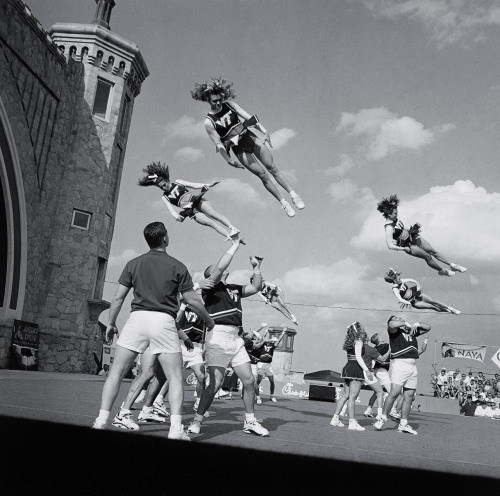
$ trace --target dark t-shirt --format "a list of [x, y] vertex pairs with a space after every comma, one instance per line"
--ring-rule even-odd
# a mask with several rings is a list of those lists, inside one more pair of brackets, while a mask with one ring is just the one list
[[368, 345], [367, 344], [364, 348], [364, 353], [362, 356], [362, 358], [365, 363], [370, 371], [372, 371], [374, 366], [373, 363], [380, 355], [379, 351], [375, 348]]
[[273, 358], [274, 352], [277, 346], [275, 343], [265, 343], [262, 347], [262, 351], [260, 359], [260, 362], [265, 363], [271, 363]]
[[[380, 354], [381, 355], [385, 355], [389, 349], [389, 344], [387, 343], [382, 343], [378, 345], [377, 344], [376, 348]], [[375, 367], [383, 368], [387, 370], [389, 370], [390, 366], [390, 358], [389, 356], [385, 362], [376, 362]]]
[[477, 404], [473, 402], [469, 403], [471, 404], [465, 403], [463, 404], [461, 408], [460, 413], [462, 413], [466, 416], [473, 416], [475, 415], [475, 411], [477, 407]]
[[177, 296], [179, 292], [184, 292], [193, 289], [193, 283], [185, 265], [163, 251], [155, 250], [150, 251], [128, 262], [125, 267], [118, 281], [122, 285], [128, 288], [133, 288], [134, 296], [131, 306], [131, 312], [141, 310], [163, 312], [176, 317], [178, 306]]
[[213, 319], [217, 325], [225, 325], [242, 326], [242, 309], [241, 302], [243, 286], [235, 284], [225, 284], [221, 281], [212, 288], [202, 290], [202, 297], [207, 311]]

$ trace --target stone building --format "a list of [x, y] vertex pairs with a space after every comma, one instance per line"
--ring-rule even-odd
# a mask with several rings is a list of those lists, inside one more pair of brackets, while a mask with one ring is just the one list
[[113, 230], [121, 175], [134, 102], [149, 71], [137, 46], [111, 31], [109, 23], [114, 0], [95, 0], [96, 7], [89, 1], [89, 20], [95, 7], [95, 18], [88, 24], [56, 24], [46, 32], [34, 16], [29, 7], [20, 0], [0, 0], [0, 368], [8, 367], [14, 319], [38, 324], [40, 337], [38, 369], [44, 371], [77, 372], [95, 372], [94, 351], [100, 358], [102, 344], [97, 320], [100, 313], [110, 305], [101, 299]]

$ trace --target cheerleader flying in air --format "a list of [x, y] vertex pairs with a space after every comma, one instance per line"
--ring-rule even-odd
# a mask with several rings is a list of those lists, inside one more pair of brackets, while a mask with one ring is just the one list
[[[403, 251], [415, 257], [424, 259], [429, 266], [437, 271], [440, 276], [452, 276], [457, 272], [466, 272], [466, 268], [451, 262], [447, 260], [443, 254], [435, 250], [425, 239], [420, 236], [421, 225], [417, 223], [406, 229], [404, 225], [398, 218], [398, 211], [399, 199], [397, 195], [391, 195], [390, 197], [382, 199], [378, 204], [377, 208], [382, 214], [387, 221], [385, 225], [387, 247], [392, 250]], [[434, 258], [449, 266], [451, 269], [442, 268], [434, 259]]]
[[[214, 209], [209, 201], [203, 198], [204, 195], [210, 188], [215, 186], [219, 182], [214, 182], [210, 184], [200, 183], [194, 183], [182, 180], [170, 181], [168, 165], [153, 162], [142, 170], [146, 175], [139, 180], [138, 184], [141, 186], [156, 186], [163, 191], [162, 201], [177, 222], [182, 222], [188, 217], [192, 218], [198, 223], [202, 225], [211, 227], [228, 240], [239, 239], [239, 235], [240, 231], [232, 225], [228, 219], [220, 214]], [[189, 188], [200, 189], [200, 193], [196, 195], [190, 193]], [[173, 206], [179, 207], [181, 209], [178, 213]]]
[[[278, 286], [263, 280], [262, 285], [262, 289], [258, 294], [265, 302], [265, 303], [270, 305], [274, 308], [279, 311], [287, 318], [292, 321], [296, 325], [300, 324], [296, 318], [289, 310], [286, 305], [284, 298], [284, 294], [280, 287]], [[252, 277], [249, 282], [252, 283]]]
[[[192, 97], [196, 100], [209, 103], [210, 109], [205, 120], [205, 127], [208, 134], [216, 146], [216, 152], [220, 153], [229, 165], [238, 168], [246, 168], [260, 179], [265, 187], [281, 204], [289, 218], [295, 216], [295, 211], [285, 199], [269, 176], [268, 172], [272, 175], [278, 184], [289, 193], [292, 201], [300, 211], [306, 206], [292, 188], [282, 172], [275, 166], [272, 154], [265, 144], [266, 142], [272, 147], [269, 133], [258, 120], [257, 116], [249, 114], [233, 101], [236, 96], [231, 84], [221, 77], [196, 85], [191, 92]], [[230, 154], [231, 149], [236, 156], [240, 163], [232, 158]]]
[[458, 315], [461, 311], [434, 300], [430, 297], [422, 292], [422, 288], [416, 280], [406, 278], [404, 279], [401, 278], [401, 273], [394, 269], [390, 268], [384, 279], [387, 283], [392, 283], [393, 292], [400, 303], [402, 309], [413, 307], [417, 309], [427, 309], [434, 310], [438, 312], [446, 312]]

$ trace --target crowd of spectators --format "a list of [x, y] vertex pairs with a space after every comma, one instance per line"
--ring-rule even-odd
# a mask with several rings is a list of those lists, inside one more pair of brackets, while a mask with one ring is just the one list
[[467, 373], [461, 372], [458, 368], [454, 371], [447, 371], [446, 368], [442, 368], [439, 374], [433, 375], [431, 383], [433, 387], [435, 397], [458, 399], [461, 414], [467, 416], [487, 417], [496, 419], [500, 419], [500, 374], [496, 373], [489, 378], [482, 372], [478, 372], [476, 375], [471, 371]]

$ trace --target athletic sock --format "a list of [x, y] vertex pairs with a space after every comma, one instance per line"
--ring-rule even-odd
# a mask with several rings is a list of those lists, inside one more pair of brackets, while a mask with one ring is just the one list
[[339, 420], [339, 415], [338, 414], [334, 414], [333, 419], [335, 420]]
[[356, 419], [349, 419], [349, 424], [357, 423]]
[[98, 418], [97, 419], [101, 422], [106, 424], [108, 421], [110, 417], [110, 411], [102, 410], [102, 408], [99, 412]]
[[378, 415], [382, 415], [382, 411], [383, 409], [381, 408], [377, 408], [377, 413]]
[[296, 192], [292, 190], [289, 194], [290, 194], [291, 198], [294, 198], [298, 196]]
[[142, 411], [142, 412], [147, 413], [151, 413], [153, 412], [153, 408], [152, 406], [148, 407], [149, 406], [143, 406]]
[[131, 410], [130, 409], [120, 408], [119, 415], [122, 415], [131, 414]]
[[164, 397], [163, 395], [159, 394], [158, 394], [154, 402], [163, 403]]
[[172, 414], [170, 417], [170, 421], [171, 427], [176, 428], [182, 428], [182, 415], [176, 415]]
[[254, 413], [245, 413], [245, 422], [251, 422], [256, 420], [255, 415]]
[[407, 419], [400, 419], [400, 426], [402, 427], [406, 426], [408, 422]]
[[286, 198], [282, 198], [280, 201], [280, 202], [283, 206], [286, 202], [287, 203], [285, 199]]

